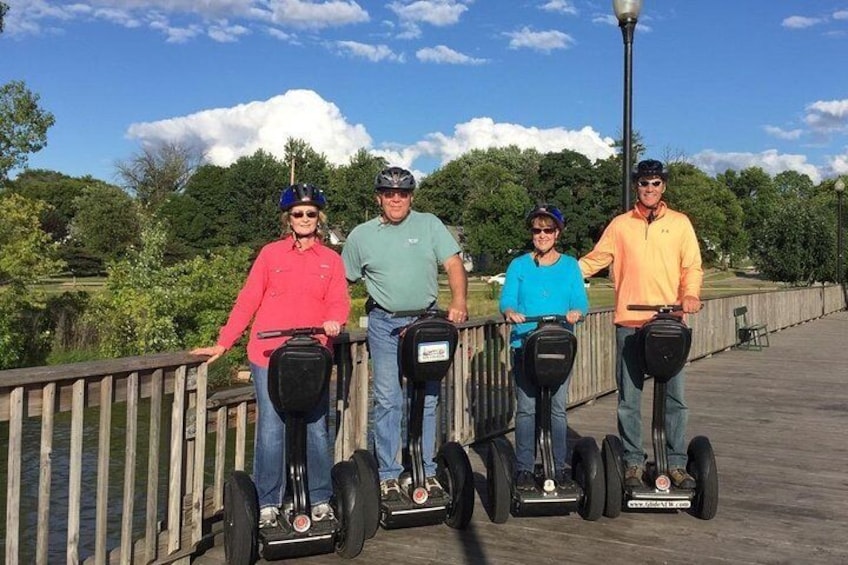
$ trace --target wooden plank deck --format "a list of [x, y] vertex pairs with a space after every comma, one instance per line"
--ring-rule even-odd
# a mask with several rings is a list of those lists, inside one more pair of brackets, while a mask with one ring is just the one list
[[[486, 487], [482, 447], [471, 451], [479, 497], [470, 529], [461, 532], [442, 526], [379, 532], [367, 543], [357, 562], [379, 565], [447, 564], [644, 563], [848, 563], [848, 440], [848, 311], [839, 313], [771, 335], [771, 347], [762, 351], [731, 350], [693, 363], [688, 367], [687, 400], [690, 407], [689, 435], [708, 435], [715, 449], [720, 477], [720, 497], [717, 517], [705, 522], [683, 513], [623, 513], [619, 518], [585, 522], [578, 515], [544, 518], [512, 518], [504, 525], [491, 524], [485, 511]], [[614, 394], [569, 412], [569, 427], [574, 434], [594, 436], [599, 442], [606, 433], [614, 433]], [[216, 535], [215, 546], [194, 561], [200, 565], [224, 564], [222, 540]], [[335, 554], [298, 559], [304, 565], [342, 562]], [[650, 418], [649, 394], [642, 415]]]

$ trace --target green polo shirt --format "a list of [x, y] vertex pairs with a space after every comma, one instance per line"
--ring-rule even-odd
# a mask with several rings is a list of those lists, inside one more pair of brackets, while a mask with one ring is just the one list
[[457, 242], [439, 219], [433, 214], [410, 211], [409, 215], [399, 224], [383, 223], [381, 216], [359, 225], [350, 233], [344, 245], [342, 253], [347, 279], [352, 282], [364, 279], [368, 293], [382, 307], [392, 312], [422, 309], [433, 303], [438, 297], [437, 268], [451, 256], [460, 252]]

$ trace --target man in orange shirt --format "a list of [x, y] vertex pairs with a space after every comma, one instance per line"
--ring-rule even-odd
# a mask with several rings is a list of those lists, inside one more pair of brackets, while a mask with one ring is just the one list
[[[696, 313], [702, 305], [699, 298], [703, 277], [700, 249], [691, 223], [686, 215], [669, 209], [662, 197], [667, 187], [667, 171], [659, 160], [640, 161], [632, 177], [638, 198], [634, 208], [614, 218], [607, 227], [593, 250], [578, 261], [583, 275], [588, 278], [611, 264], [615, 290], [616, 360], [616, 374], [618, 389], [618, 432], [624, 446], [625, 485], [631, 487], [641, 486], [646, 457], [641, 438], [641, 397], [645, 376], [638, 357], [636, 331], [653, 316], [652, 312], [626, 310], [629, 304], [656, 305], [681, 304], [684, 313]], [[695, 488], [695, 480], [685, 471], [687, 456], [685, 438], [688, 408], [684, 400], [684, 373], [683, 369], [668, 381], [666, 397], [666, 434], [670, 476], [675, 486], [681, 488]]]

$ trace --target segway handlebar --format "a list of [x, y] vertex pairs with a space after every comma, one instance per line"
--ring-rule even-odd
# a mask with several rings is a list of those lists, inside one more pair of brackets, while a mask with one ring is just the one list
[[392, 318], [409, 317], [420, 317], [443, 318], [447, 318], [448, 314], [447, 311], [438, 309], [428, 309], [423, 309], [412, 310], [392, 312]]
[[[653, 311], [661, 313], [681, 312], [683, 309], [681, 304], [674, 304], [672, 305], [628, 305], [627, 309], [631, 311]], [[701, 310], [703, 307], [703, 303], [701, 303]]]
[[550, 314], [552, 315], [530, 316], [525, 317], [524, 323], [546, 323], [567, 322], [567, 318], [565, 315], [557, 314]]
[[276, 330], [269, 330], [256, 333], [258, 339], [267, 339], [288, 336], [311, 335], [318, 335], [325, 334], [325, 331], [323, 327], [303, 327], [299, 328], [295, 328]]

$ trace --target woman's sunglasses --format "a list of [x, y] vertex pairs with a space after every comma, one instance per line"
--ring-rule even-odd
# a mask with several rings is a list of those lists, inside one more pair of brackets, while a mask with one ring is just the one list
[[549, 227], [545, 228], [538, 228], [534, 227], [530, 230], [532, 234], [537, 235], [543, 233], [549, 235], [555, 233], [558, 229]]
[[316, 211], [295, 211], [290, 213], [291, 217], [298, 219], [303, 217], [304, 215], [309, 218], [316, 218], [320, 214]]
[[645, 187], [649, 186], [658, 187], [662, 184], [663, 180], [639, 180], [637, 184], [641, 187]]

